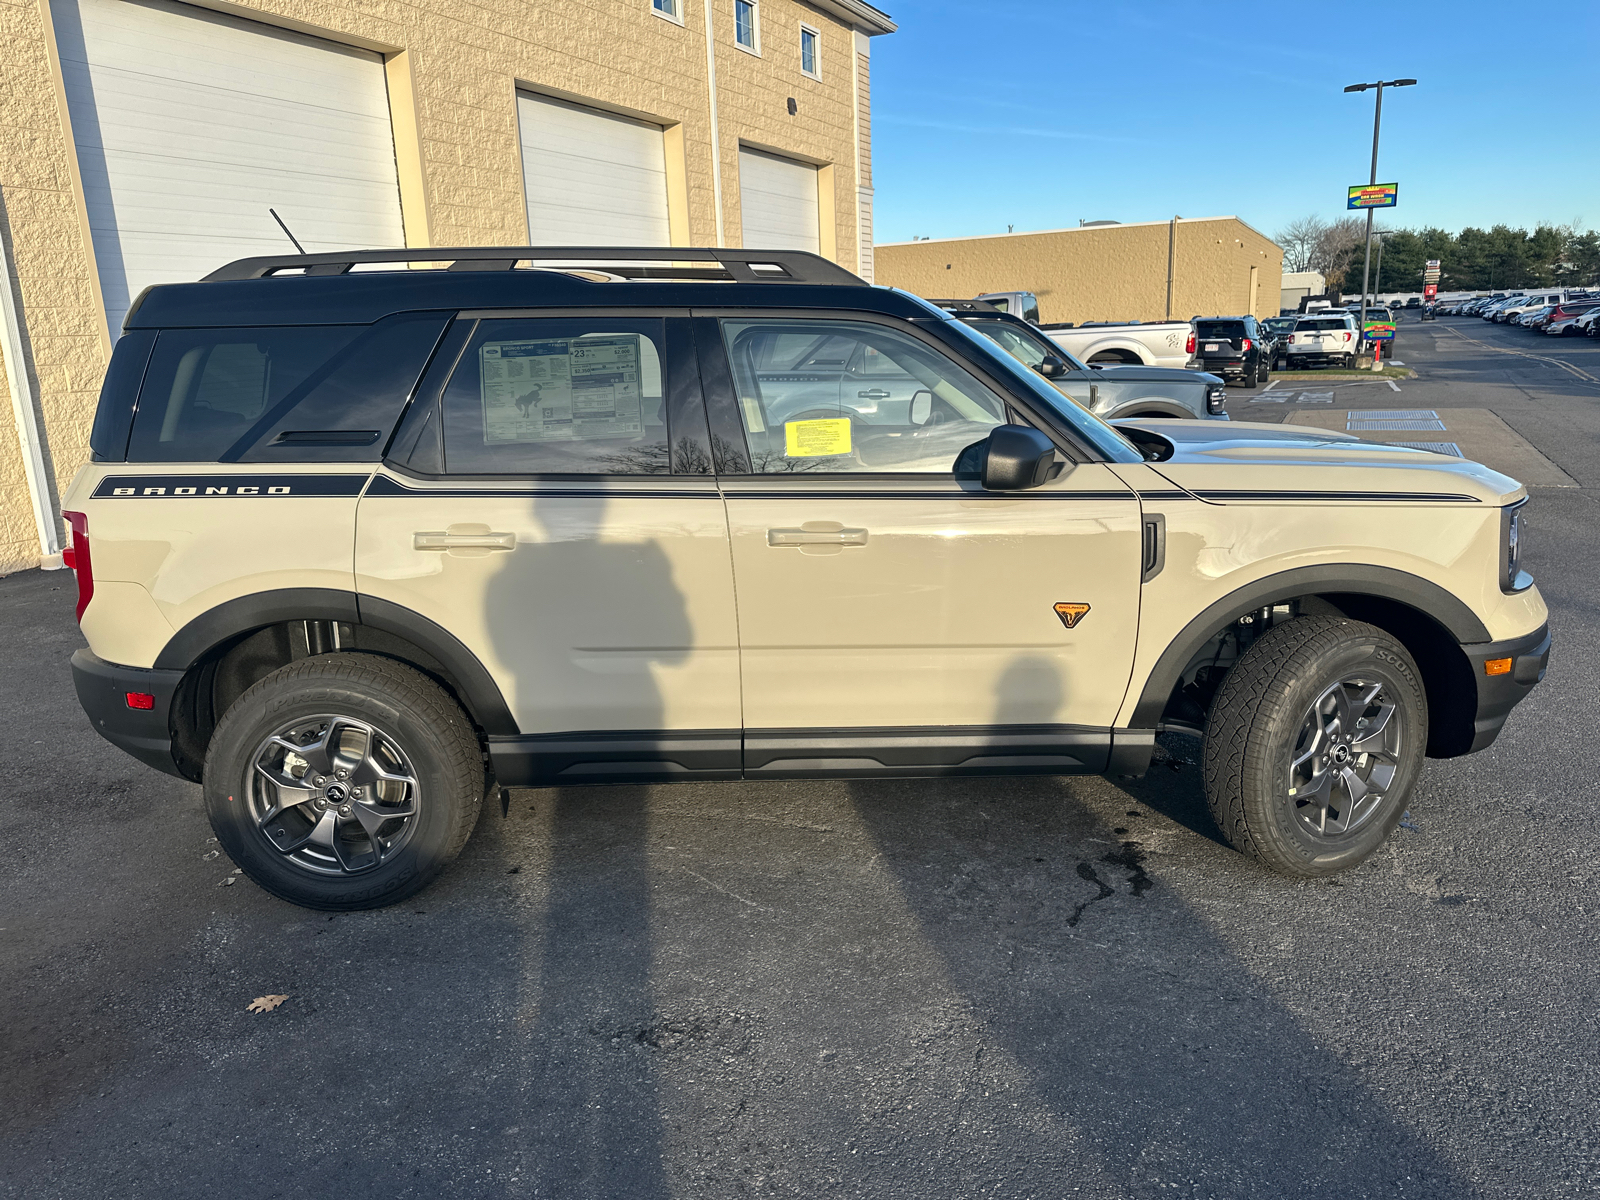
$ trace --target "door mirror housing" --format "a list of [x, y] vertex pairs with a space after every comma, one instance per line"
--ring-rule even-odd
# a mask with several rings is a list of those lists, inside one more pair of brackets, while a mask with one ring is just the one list
[[1047, 379], [1055, 379], [1064, 376], [1068, 369], [1067, 364], [1058, 356], [1046, 354], [1034, 368], [1040, 374]]
[[1002, 425], [993, 429], [984, 443], [981, 482], [985, 490], [1020, 490], [1039, 486], [1051, 478], [1056, 460], [1056, 450], [1051, 440], [1038, 430], [1026, 426]]
[[924, 426], [929, 422], [933, 414], [933, 393], [926, 389], [921, 389], [914, 393], [908, 408], [908, 423], [914, 426]]

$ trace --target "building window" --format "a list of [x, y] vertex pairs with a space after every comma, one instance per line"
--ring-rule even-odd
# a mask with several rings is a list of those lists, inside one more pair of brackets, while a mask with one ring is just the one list
[[651, 0], [652, 10], [658, 15], [673, 21], [679, 24], [683, 24], [682, 11], [682, 0]]
[[800, 53], [802, 72], [811, 78], [820, 80], [819, 46], [820, 32], [810, 26], [800, 25]]
[[757, 5], [756, 0], [735, 0], [735, 28], [736, 44], [750, 52], [759, 54], [759, 37]]

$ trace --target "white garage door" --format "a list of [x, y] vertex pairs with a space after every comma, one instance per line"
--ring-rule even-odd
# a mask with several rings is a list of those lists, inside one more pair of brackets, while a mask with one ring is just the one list
[[536, 245], [665, 246], [670, 244], [664, 143], [662, 127], [522, 92], [517, 99], [530, 244]]
[[384, 68], [379, 55], [182, 4], [117, 0], [54, 0], [52, 11], [108, 320], [115, 337], [128, 304], [147, 284], [197, 279], [238, 256], [295, 252], [267, 210], [274, 207], [308, 252], [404, 245]]
[[815, 166], [741, 147], [739, 155], [742, 246], [751, 249], [795, 249], [820, 252], [819, 223], [818, 174]]

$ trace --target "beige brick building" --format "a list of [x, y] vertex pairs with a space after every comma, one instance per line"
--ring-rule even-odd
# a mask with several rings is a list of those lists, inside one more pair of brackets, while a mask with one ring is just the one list
[[810, 248], [872, 277], [869, 38], [895, 29], [886, 15], [860, 0], [503, 0], [471, 5], [441, 0], [207, 0], [203, 7], [164, 0], [6, 0], [0, 4], [0, 234], [6, 271], [0, 347], [13, 416], [0, 421], [0, 573], [36, 565], [60, 543], [58, 494], [86, 458], [97, 393], [122, 312], [146, 283], [194, 278], [237, 256], [294, 250], [266, 210], [273, 207], [309, 252], [372, 245], [712, 245]]
[[968, 298], [985, 292], [1030, 291], [1039, 297], [1041, 322], [1184, 319], [1197, 315], [1278, 315], [1283, 254], [1279, 246], [1234, 216], [1095, 226], [1061, 230], [877, 245], [875, 252], [877, 282], [935, 298]]

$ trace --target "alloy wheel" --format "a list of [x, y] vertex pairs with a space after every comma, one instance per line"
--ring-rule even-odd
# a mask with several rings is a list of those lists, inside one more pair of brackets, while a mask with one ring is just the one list
[[401, 849], [415, 831], [421, 798], [417, 774], [404, 750], [392, 736], [365, 721], [338, 714], [301, 718], [279, 728], [259, 744], [242, 785], [252, 823], [273, 849], [298, 868], [318, 874], [345, 875], [375, 869]]
[[1338, 681], [1323, 691], [1305, 713], [1288, 769], [1287, 795], [1304, 830], [1317, 838], [1342, 837], [1363, 825], [1378, 811], [1398, 771], [1404, 728], [1398, 706], [1386, 698], [1383, 683], [1358, 678]]

